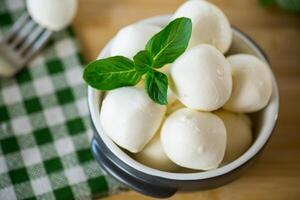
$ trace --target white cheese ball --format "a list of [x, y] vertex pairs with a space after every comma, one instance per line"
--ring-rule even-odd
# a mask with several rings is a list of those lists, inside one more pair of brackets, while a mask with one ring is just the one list
[[100, 118], [102, 126], [105, 132], [115, 143], [131, 152], [136, 153], [142, 150], [143, 148], [150, 140], [159, 128], [165, 113], [166, 107], [156, 103], [151, 100], [143, 89], [132, 87], [124, 87], [115, 89], [108, 92], [102, 103], [102, 107], [100, 113]]
[[217, 168], [221, 162], [224, 156], [226, 144], [226, 129], [221, 119], [212, 113], [200, 112], [188, 108], [184, 108], [174, 112], [167, 118], [162, 127], [161, 134], [161, 143], [168, 157], [175, 163], [180, 166], [193, 169], [204, 170], [208, 170]]
[[134, 158], [138, 161], [150, 167], [164, 171], [174, 171], [180, 167], [178, 166], [171, 161], [166, 155], [162, 147], [160, 139], [160, 135], [161, 134], [157, 133], [156, 134], [151, 140], [145, 147], [142, 151], [134, 155]]
[[76, 13], [77, 9], [77, 4], [78, 4], [77, 0], [27, 0], [26, 2], [28, 11], [32, 18], [39, 24], [51, 30], [56, 31], [62, 30], [64, 28], [69, 25], [72, 21]]
[[230, 65], [223, 55], [217, 49], [210, 45], [201, 44], [187, 51], [178, 58], [173, 64], [170, 69], [170, 86], [173, 91], [181, 102], [187, 107], [204, 111], [213, 111], [223, 106], [229, 98], [232, 90], [232, 81]]
[[251, 128], [251, 121], [249, 117], [243, 114], [239, 114], [226, 111], [222, 110], [215, 112], [216, 116], [217, 115], [222, 119], [226, 128], [227, 136], [227, 144], [225, 154], [223, 161], [224, 164], [230, 163], [239, 157], [251, 146], [253, 138]]
[[131, 59], [140, 51], [145, 49], [145, 47], [149, 39], [161, 30], [161, 28], [157, 26], [148, 24], [140, 23], [136, 23], [123, 28], [118, 32], [113, 41], [111, 47], [110, 52], [111, 56], [115, 56], [119, 55], [127, 57]]
[[219, 8], [212, 4], [207, 1], [199, 0], [188, 0], [183, 5], [178, 8], [173, 17], [173, 19], [181, 17], [187, 17], [191, 19], [193, 27], [191, 39], [188, 47], [192, 47], [199, 44], [210, 44], [214, 46], [218, 49], [224, 54], [229, 48], [231, 44], [232, 40], [232, 32], [230, 24], [228, 20], [224, 14]]
[[236, 112], [255, 112], [265, 107], [268, 103], [272, 93], [272, 78], [271, 71], [267, 64], [256, 57], [251, 55], [245, 54], [238, 54], [236, 55], [232, 55], [227, 58], [231, 66], [232, 71], [233, 87], [232, 93], [230, 98], [224, 106], [225, 109]]

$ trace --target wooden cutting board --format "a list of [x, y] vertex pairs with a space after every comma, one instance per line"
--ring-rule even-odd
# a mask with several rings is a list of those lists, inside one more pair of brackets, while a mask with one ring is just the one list
[[[258, 5], [257, 0], [211, 0], [223, 10], [233, 24], [251, 36], [267, 53], [272, 63], [272, 66], [278, 82], [280, 93], [280, 112], [278, 124], [275, 133], [260, 159], [247, 173], [237, 180], [232, 183], [217, 189], [204, 192], [177, 194], [170, 199], [199, 200], [212, 200], [219, 199], [230, 200], [234, 199], [289, 200], [300, 200], [300, 15], [296, 15], [284, 13], [276, 9], [265, 9]], [[122, 27], [143, 18], [161, 14], [172, 13], [184, 0], [80, 0], [79, 13], [74, 23], [83, 51], [84, 56], [89, 61], [95, 58], [101, 49], [118, 30]], [[120, 200], [151, 199], [131, 191], [120, 195], [105, 198], [108, 200]]]

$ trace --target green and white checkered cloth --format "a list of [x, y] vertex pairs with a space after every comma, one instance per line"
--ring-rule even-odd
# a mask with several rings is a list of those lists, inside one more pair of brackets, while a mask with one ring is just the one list
[[[0, 200], [13, 199], [88, 199], [118, 192], [122, 187], [105, 174], [93, 158], [90, 149], [90, 139], [92, 135], [88, 114], [86, 98], [86, 87], [82, 80], [82, 59], [72, 30], [68, 29], [55, 35], [49, 45], [23, 70], [15, 78], [6, 79], [0, 78]], [[25, 7], [23, 0], [0, 0], [0, 39], [24, 11]]]

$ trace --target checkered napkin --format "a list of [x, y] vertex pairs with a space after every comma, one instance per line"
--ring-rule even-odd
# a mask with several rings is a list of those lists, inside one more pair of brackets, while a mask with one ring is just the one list
[[[121, 188], [118, 184], [105, 175], [93, 158], [90, 152], [90, 140], [92, 133], [88, 116], [86, 97], [86, 87], [82, 80], [82, 59], [72, 30], [68, 29], [55, 35], [49, 45], [31, 63], [14, 78], [6, 79], [0, 78], [0, 199], [88, 199], [117, 192]], [[23, 0], [0, 0], [0, 39], [5, 34], [12, 24], [24, 11], [25, 6]]]

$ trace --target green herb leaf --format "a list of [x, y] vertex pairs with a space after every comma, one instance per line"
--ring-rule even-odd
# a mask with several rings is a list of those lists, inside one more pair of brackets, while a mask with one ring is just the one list
[[143, 74], [150, 70], [152, 66], [153, 62], [153, 59], [150, 54], [149, 51], [145, 50], [137, 53], [133, 58], [135, 67], [139, 73]]
[[145, 84], [145, 88], [150, 98], [157, 103], [162, 105], [166, 105], [168, 103], [167, 99], [168, 81], [168, 77], [164, 74], [160, 72], [153, 70], [147, 72], [146, 77]]
[[298, 13], [300, 13], [300, 1], [298, 0], [276, 0], [277, 3], [280, 8], [287, 11]]
[[164, 29], [152, 37], [148, 42], [146, 46], [146, 50], [148, 50], [153, 58], [153, 67], [159, 68], [166, 64], [171, 63], [185, 51], [188, 45], [191, 36], [192, 30], [192, 23], [189, 18], [181, 17], [183, 18], [178, 18], [169, 23]]
[[288, 12], [300, 13], [300, 0], [259, 0], [259, 2], [262, 6], [266, 6], [275, 5], [275, 4], [280, 8], [283, 10], [290, 11]]
[[121, 56], [115, 56], [108, 58], [97, 60], [88, 64], [84, 71], [83, 78], [88, 84], [94, 88], [101, 90], [110, 90], [121, 87], [126, 86], [133, 86], [137, 84], [141, 78], [141, 74], [135, 69], [133, 61], [125, 57]]
[[259, 0], [259, 2], [262, 6], [266, 6], [273, 5], [274, 4], [276, 0]]

